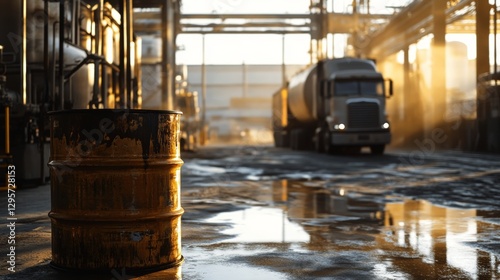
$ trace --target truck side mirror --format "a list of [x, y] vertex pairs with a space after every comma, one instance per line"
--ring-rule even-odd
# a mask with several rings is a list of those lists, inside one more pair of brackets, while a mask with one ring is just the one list
[[393, 83], [392, 79], [387, 79], [385, 80], [388, 84], [388, 93], [386, 94], [386, 98], [390, 98], [393, 94]]

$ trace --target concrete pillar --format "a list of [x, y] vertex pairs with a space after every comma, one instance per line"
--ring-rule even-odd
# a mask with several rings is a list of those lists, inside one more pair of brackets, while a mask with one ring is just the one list
[[433, 127], [438, 126], [442, 126], [445, 120], [446, 106], [446, 53], [445, 49], [446, 45], [446, 41], [445, 37], [446, 33], [446, 16], [445, 12], [447, 7], [447, 1], [437, 0], [433, 0], [433, 34], [434, 36], [432, 44], [432, 52], [431, 56], [432, 60], [432, 92], [434, 103], [434, 112], [435, 114]]
[[423, 105], [421, 101], [421, 94], [418, 80], [412, 68], [409, 60], [410, 54], [409, 46], [406, 46], [404, 50], [404, 60], [403, 64], [404, 76], [404, 98], [403, 96], [404, 111], [403, 122], [410, 125], [404, 128], [405, 138], [405, 144], [413, 144], [416, 139], [421, 139], [424, 134], [424, 122]]
[[404, 87], [403, 94], [404, 92], [403, 102], [404, 106], [403, 117], [405, 123], [408, 123], [412, 121], [411, 118], [412, 117], [410, 113], [413, 107], [411, 103], [412, 96], [416, 93], [412, 90], [412, 89], [410, 77], [410, 70], [411, 72], [410, 65], [411, 67], [409, 60], [409, 46], [406, 46], [404, 50], [404, 57], [403, 66], [404, 74], [403, 72], [404, 80]]
[[[489, 15], [490, 8], [488, 0], [476, 0], [476, 47], [477, 51], [476, 62], [476, 76], [490, 72], [489, 55], [489, 27], [490, 13]], [[487, 145], [487, 125], [484, 113], [485, 95], [480, 93], [485, 91], [481, 87], [481, 83], [478, 83], [477, 93], [477, 105], [479, 109], [477, 112], [478, 124], [478, 138], [476, 144], [476, 148], [480, 150], [484, 149]]]

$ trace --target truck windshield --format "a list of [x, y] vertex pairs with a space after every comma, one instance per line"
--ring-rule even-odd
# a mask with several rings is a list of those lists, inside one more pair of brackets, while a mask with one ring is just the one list
[[334, 96], [352, 96], [356, 95], [369, 96], [384, 96], [384, 85], [383, 81], [379, 80], [337, 80], [334, 84]]

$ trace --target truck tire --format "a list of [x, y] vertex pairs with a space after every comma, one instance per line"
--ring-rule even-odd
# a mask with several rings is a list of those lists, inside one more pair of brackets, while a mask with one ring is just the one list
[[370, 146], [371, 153], [375, 155], [380, 155], [384, 154], [385, 149], [385, 145], [374, 145]]
[[316, 135], [314, 143], [314, 147], [316, 152], [320, 153], [324, 152], [324, 138], [323, 134], [324, 134], [323, 130], [322, 130], [317, 133], [316, 134]]
[[292, 130], [290, 134], [289, 140], [290, 142], [290, 149], [295, 150], [297, 149], [296, 141], [297, 139], [296, 140], [296, 135], [295, 131]]
[[296, 129], [291, 132], [290, 142], [290, 146], [292, 150], [305, 150], [307, 149], [310, 142], [311, 141], [306, 138], [307, 134], [302, 130], [300, 129]]
[[297, 130], [292, 130], [290, 136], [290, 148], [293, 150], [299, 150], [300, 148], [300, 142], [299, 131]]
[[332, 144], [331, 143], [331, 133], [328, 131], [324, 131], [323, 134], [323, 151], [327, 154], [333, 154], [334, 152], [334, 148]]
[[273, 136], [274, 138], [274, 146], [276, 147], [280, 147], [284, 146], [282, 144], [281, 134], [278, 132], [274, 132]]

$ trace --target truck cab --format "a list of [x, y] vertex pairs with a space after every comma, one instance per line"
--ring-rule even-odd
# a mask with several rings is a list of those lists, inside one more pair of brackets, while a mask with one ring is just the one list
[[386, 113], [386, 99], [392, 95], [393, 88], [391, 80], [384, 79], [381, 73], [376, 70], [375, 62], [369, 59], [349, 58], [336, 58], [323, 60], [309, 66], [292, 77], [286, 86], [273, 94], [273, 128], [276, 147], [289, 147], [293, 149], [305, 149], [314, 148], [319, 152], [331, 153], [342, 148], [348, 147], [352, 150], [359, 150], [363, 147], [369, 147], [374, 154], [383, 154], [386, 145], [390, 143], [391, 139], [390, 125]]
[[321, 142], [324, 151], [329, 152], [337, 147], [348, 146], [360, 148], [367, 145], [374, 154], [382, 154], [385, 149], [385, 145], [390, 143], [391, 139], [390, 126], [386, 112], [386, 99], [392, 95], [392, 80], [384, 80], [383, 76], [373, 69], [351, 69], [334, 71], [322, 84], [322, 91], [321, 95], [324, 99], [325, 111], [325, 125], [318, 130], [321, 135], [316, 135], [316, 141]]

